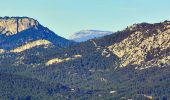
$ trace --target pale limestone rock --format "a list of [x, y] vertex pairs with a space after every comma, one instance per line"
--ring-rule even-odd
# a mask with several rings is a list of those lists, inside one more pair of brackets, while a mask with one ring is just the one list
[[49, 65], [51, 65], [55, 63], [59, 63], [63, 62], [63, 60], [58, 58], [55, 58], [50, 60], [46, 63], [47, 67]]
[[0, 34], [5, 34], [6, 36], [10, 36], [16, 34], [17, 34], [17, 33], [22, 31], [33, 27], [36, 28], [38, 25], [39, 24], [38, 21], [35, 20], [30, 18], [23, 17], [19, 18], [21, 17], [18, 18], [16, 17], [13, 17], [9, 18], [0, 18]]
[[13, 50], [10, 50], [10, 52], [12, 52], [17, 53], [22, 52], [26, 50], [30, 49], [34, 47], [42, 45], [46, 46], [50, 44], [52, 44], [52, 43], [46, 40], [35, 40], [37, 41], [30, 42], [24, 45]]
[[76, 54], [78, 55], [73, 55], [73, 57], [63, 58], [56, 58], [52, 59], [47, 62], [46, 61], [46, 66], [48, 66], [54, 64], [61, 63], [67, 61], [74, 60], [82, 57], [82, 55]]
[[[133, 33], [129, 36], [120, 42], [118, 43], [116, 43], [108, 47], [109, 49], [110, 50], [115, 54], [121, 59], [121, 66], [119, 67], [124, 67], [130, 64], [131, 65], [140, 65], [145, 62], [146, 57], [148, 52], [152, 51], [154, 49], [158, 48], [161, 50], [159, 51], [165, 50], [169, 48], [170, 48], [170, 29], [168, 29], [162, 32], [159, 30], [157, 30], [157, 34], [152, 33], [154, 34], [153, 35], [148, 37], [144, 37], [144, 34], [142, 32], [138, 31], [137, 31]], [[165, 57], [167, 58], [163, 58], [156, 61], [158, 62], [153, 64], [156, 66], [158, 66], [162, 63], [166, 64], [170, 64], [169, 60], [169, 56]], [[158, 54], [153, 55], [156, 56], [158, 56]]]
[[149, 100], [153, 100], [154, 99], [153, 96], [151, 96], [144, 94], [144, 98], [145, 97]]
[[5, 52], [5, 50], [4, 49], [0, 49], [0, 54]]
[[73, 58], [81, 58], [83, 56], [79, 54], [76, 55], [74, 55]]
[[110, 94], [112, 94], [116, 93], [116, 91], [110, 91]]

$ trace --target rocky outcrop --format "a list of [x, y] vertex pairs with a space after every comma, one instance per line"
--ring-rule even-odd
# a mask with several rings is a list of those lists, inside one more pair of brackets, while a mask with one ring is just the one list
[[26, 50], [30, 49], [34, 47], [44, 45], [45, 46], [47, 46], [52, 43], [46, 40], [37, 40], [32, 42], [31, 42], [24, 45], [15, 49], [10, 51], [11, 52], [17, 53], [22, 52]]
[[35, 28], [38, 27], [39, 24], [38, 21], [35, 20], [31, 18], [23, 17], [2, 17], [4, 18], [0, 18], [0, 34], [5, 34], [3, 35], [10, 36], [16, 34], [19, 32], [20, 32], [33, 27]]
[[62, 63], [63, 62], [77, 59], [82, 57], [82, 55], [75, 55], [72, 57], [64, 58], [60, 59], [62, 58], [55, 58], [50, 60], [46, 63], [46, 67], [47, 66], [54, 64]]
[[0, 54], [5, 52], [5, 50], [4, 49], [0, 49]]
[[141, 65], [146, 67], [143, 67], [143, 68], [151, 66], [165, 66], [168, 64], [170, 64], [170, 52], [169, 54], [170, 48], [170, 22], [166, 21], [166, 22], [155, 24], [142, 24], [134, 25], [128, 28], [127, 30], [129, 30], [133, 33], [131, 35], [124, 39], [120, 42], [116, 43], [115, 44], [108, 47], [109, 49], [121, 59], [121, 67], [123, 67], [129, 65]]
[[58, 47], [62, 48], [67, 47], [73, 44], [74, 44], [74, 42], [66, 39], [62, 37], [59, 36], [52, 31], [46, 27], [42, 26], [37, 20], [31, 18], [25, 17], [0, 17], [0, 48], [6, 50], [12, 50], [16, 48], [26, 44], [27, 43], [38, 40], [45, 40], [49, 41]]

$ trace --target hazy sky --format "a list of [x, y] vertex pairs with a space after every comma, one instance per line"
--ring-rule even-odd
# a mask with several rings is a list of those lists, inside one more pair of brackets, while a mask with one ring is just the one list
[[170, 0], [0, 0], [0, 15], [1, 17], [6, 16], [26, 16], [31, 17], [36, 19], [43, 25], [49, 28], [53, 31], [59, 35], [67, 38], [70, 34], [81, 30], [88, 29], [104, 30], [113, 31], [121, 30], [125, 28], [129, 25], [136, 23], [145, 22], [151, 22], [151, 23], [164, 21], [165, 20], [170, 20]]

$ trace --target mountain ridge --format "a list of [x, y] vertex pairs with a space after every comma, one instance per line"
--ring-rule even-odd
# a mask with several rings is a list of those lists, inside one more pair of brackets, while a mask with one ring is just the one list
[[69, 39], [77, 42], [83, 42], [87, 41], [91, 39], [98, 38], [108, 35], [112, 34], [115, 32], [108, 31], [94, 30], [83, 30], [78, 32], [77, 32], [73, 34], [69, 37]]
[[40, 25], [38, 21], [32, 18], [26, 17], [0, 17], [0, 21], [1, 33], [7, 36], [13, 35], [18, 33], [24, 30], [28, 29], [32, 27], [36, 27], [35, 28], [39, 26]]
[[33, 41], [41, 39], [50, 41], [51, 42], [57, 46], [62, 48], [65, 47], [66, 47], [74, 43], [75, 42], [71, 41], [59, 36], [52, 31], [45, 27], [41, 25], [38, 21], [33, 19], [34, 18], [24, 17], [6, 17], [2, 18], [1, 16], [0, 21], [0, 45], [1, 49], [9, 50], [14, 49], [25, 44], [29, 42], [33, 42]]
[[[10, 52], [0, 54], [0, 73], [5, 73], [8, 75], [18, 75], [10, 84], [5, 84], [6, 77], [1, 77], [5, 87], [10, 87], [12, 83], [13, 83], [21, 89], [24, 85], [28, 90], [30, 90], [25, 93], [30, 95], [29, 91], [33, 90], [31, 86], [36, 86], [40, 83], [47, 83], [52, 85], [52, 88], [50, 87], [44, 89], [45, 85], [42, 84], [39, 88], [41, 91], [28, 97], [33, 98], [41, 95], [48, 98], [50, 93], [50, 98], [54, 99], [60, 96], [68, 98], [65, 99], [81, 99], [88, 99], [92, 100], [96, 99], [121, 100], [127, 100], [129, 99], [140, 100], [157, 99], [170, 98], [170, 87], [169, 83], [170, 79], [170, 57], [169, 59], [170, 51], [170, 22], [168, 21], [152, 24], [144, 23], [136, 24], [132, 25], [121, 31], [116, 32], [112, 34], [99, 38], [92, 39], [87, 41], [75, 44], [65, 48], [58, 48], [58, 46], [50, 46], [47, 48], [43, 45], [38, 46], [25, 50], [21, 52], [14, 53]], [[63, 90], [65, 91], [57, 92], [59, 88], [52, 89], [60, 82], [63, 86], [67, 86]], [[37, 84], [31, 81], [30, 80], [30, 85], [26, 85], [23, 83], [24, 79], [27, 80], [26, 76], [27, 77], [37, 81]], [[10, 97], [15, 97], [8, 88], [2, 88], [7, 92], [2, 92], [2, 94], [8, 92]], [[25, 34], [35, 32], [37, 29], [31, 30], [26, 31], [24, 35], [19, 35], [20, 38], [27, 36]], [[12, 36], [14, 40], [19, 36], [15, 37], [18, 34]], [[21, 79], [21, 83], [15, 83], [15, 80], [19, 81]], [[17, 91], [18, 99], [20, 91], [15, 90]], [[0, 49], [0, 53], [4, 51], [3, 49]], [[23, 97], [28, 96], [21, 93]], [[29, 35], [30, 37], [34, 37], [34, 35]], [[20, 76], [25, 76], [20, 79]], [[34, 40], [40, 39], [39, 37]], [[42, 31], [41, 29], [36, 31]]]

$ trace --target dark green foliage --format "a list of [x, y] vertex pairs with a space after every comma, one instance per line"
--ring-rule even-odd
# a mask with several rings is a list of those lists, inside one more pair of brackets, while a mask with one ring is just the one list
[[[85, 44], [79, 44], [79, 48], [78, 45], [68, 49], [57, 49], [56, 47], [52, 47], [45, 49], [42, 47], [35, 48], [26, 51], [22, 53], [14, 54], [13, 53], [1, 55], [2, 60], [0, 60], [1, 65], [0, 66], [0, 73], [10, 73], [5, 76], [6, 80], [1, 81], [8, 86], [0, 85], [2, 89], [2, 87], [6, 87], [8, 94], [4, 94], [4, 89], [1, 93], [3, 98], [18, 98], [22, 99], [29, 98], [37, 98], [41, 97], [46, 98], [57, 98], [62, 95], [53, 95], [59, 92], [59, 93], [63, 94], [65, 98], [74, 99], [72, 98], [81, 99], [111, 99], [116, 100], [125, 98], [125, 100], [129, 98], [143, 100], [148, 100], [144, 95], [153, 96], [156, 100], [156, 98], [161, 99], [169, 98], [170, 92], [170, 84], [169, 86], [170, 74], [169, 67], [161, 68], [152, 68], [140, 71], [141, 70], [134, 70], [135, 66], [129, 66], [125, 68], [119, 68], [115, 69], [119, 63], [119, 59], [115, 55], [111, 55], [111, 56], [107, 58], [102, 56], [101, 54], [104, 48], [102, 48], [98, 51], [94, 50], [96, 49], [91, 42], [87, 42], [87, 48], [83, 48]], [[76, 54], [81, 54], [83, 58], [78, 59], [62, 63], [56, 64], [49, 66], [45, 66], [45, 62], [52, 58], [58, 57], [59, 58], [75, 55]], [[16, 57], [24, 57], [24, 64], [19, 65], [13, 63], [17, 62]], [[70, 87], [60, 91], [61, 87], [55, 89], [54, 87], [59, 83]], [[15, 87], [19, 87], [15, 92], [11, 92]], [[110, 94], [110, 91], [117, 91], [113, 94]], [[17, 79], [14, 74], [19, 75]], [[10, 75], [10, 79], [15, 81], [8, 80]], [[36, 65], [36, 68], [31, 66]], [[17, 83], [12, 85], [12, 82]], [[26, 91], [24, 86], [27, 86]], [[73, 89], [74, 93], [70, 90]], [[49, 86], [45, 84], [51, 84]], [[25, 77], [30, 77], [30, 79]], [[33, 93], [30, 91], [34, 91]], [[19, 81], [16, 80], [19, 79]]]
[[[102, 38], [96, 39], [75, 45], [71, 47], [65, 48], [61, 48], [57, 46], [49, 46], [47, 49], [42, 46], [38, 47], [27, 50], [21, 53], [8, 53], [0, 54], [0, 99], [17, 99], [24, 100], [35, 99], [54, 100], [58, 99], [87, 100], [125, 100], [129, 99], [138, 100], [148, 100], [148, 96], [152, 96], [156, 100], [170, 100], [170, 66], [166, 66], [166, 64], [164, 68], [157, 67], [157, 66], [143, 70], [136, 70], [135, 67], [143, 67], [135, 65], [132, 66], [130, 65], [124, 68], [119, 68], [120, 59], [115, 55], [109, 51], [106, 47], [111, 45], [124, 39], [133, 32], [128, 29]], [[159, 47], [152, 50], [153, 54], [149, 52], [147, 54], [146, 61], [152, 60], [154, 58], [163, 57], [169, 53], [170, 49], [163, 50], [158, 54]], [[64, 59], [62, 58], [72, 57], [77, 54], [83, 56], [80, 58], [48, 66], [44, 64], [51, 59], [56, 58]], [[139, 26], [138, 25], [134, 31], [141, 31], [148, 27], [150, 28], [155, 27], [147, 33], [143, 32], [147, 38], [150, 34], [154, 32], [156, 28], [162, 29], [162, 26], [158, 24], [155, 25], [144, 23]], [[102, 55], [103, 51], [107, 51], [111, 56]], [[96, 47], [93, 42], [93, 40], [97, 45]], [[115, 93], [110, 93], [111, 91], [115, 91]], [[159, 55], [155, 56], [154, 57], [154, 53]]]
[[[69, 98], [65, 96], [67, 94], [68, 96], [71, 95], [67, 93], [71, 90], [68, 87], [60, 85], [60, 84], [55, 85], [49, 84], [45, 82], [42, 82], [36, 79], [33, 79], [21, 76], [16, 75], [4, 74], [1, 73], [0, 76], [0, 99], [4, 100], [8, 99], [29, 100], [38, 100], [55, 99]], [[60, 96], [55, 97], [55, 95], [63, 95], [63, 96], [64, 97]]]

